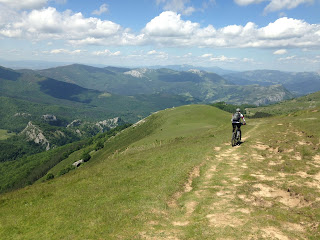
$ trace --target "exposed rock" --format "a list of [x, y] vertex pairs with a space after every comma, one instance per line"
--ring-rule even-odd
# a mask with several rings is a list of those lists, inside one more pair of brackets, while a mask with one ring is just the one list
[[204, 75], [204, 72], [197, 69], [192, 69], [188, 70], [188, 72], [192, 72], [191, 73], [199, 75], [200, 77]]
[[43, 115], [42, 118], [46, 121], [50, 122], [57, 121], [57, 119], [55, 115], [47, 114], [45, 115]]
[[72, 165], [76, 167], [79, 167], [81, 164], [82, 163], [84, 162], [82, 158], [81, 160], [79, 160], [73, 163]]
[[146, 73], [147, 69], [144, 68], [142, 69], [133, 70], [129, 71], [123, 73], [126, 75], [130, 75], [137, 78], [141, 78], [144, 77], [144, 73]]
[[66, 137], [66, 135], [61, 131], [57, 130], [56, 132], [55, 130], [55, 136], [58, 137]]
[[284, 92], [279, 92], [279, 93], [269, 96], [265, 98], [262, 98], [256, 101], [255, 104], [259, 106], [260, 105], [266, 105], [272, 103], [279, 102], [284, 100], [286, 96], [286, 93]]
[[27, 117], [31, 116], [31, 114], [25, 113], [17, 113], [13, 115], [15, 116], [14, 117], [22, 116], [23, 117]]
[[76, 133], [80, 136], [82, 136], [82, 134], [80, 130], [78, 129], [77, 128]]
[[95, 124], [98, 128], [100, 128], [101, 131], [104, 131], [104, 129], [112, 129], [120, 125], [123, 125], [124, 123], [124, 122], [121, 118], [117, 117], [116, 118], [104, 120], [99, 122]]
[[71, 122], [71, 123], [67, 125], [67, 128], [71, 127], [75, 127], [81, 125], [82, 121], [81, 123], [81, 120], [77, 119]]
[[29, 122], [24, 130], [19, 134], [24, 135], [27, 137], [27, 141], [33, 141], [37, 144], [39, 144], [45, 146], [46, 146], [46, 150], [49, 150], [50, 148], [50, 144], [49, 142], [43, 134], [43, 131], [39, 128], [37, 126], [33, 125], [31, 121], [29, 121]]

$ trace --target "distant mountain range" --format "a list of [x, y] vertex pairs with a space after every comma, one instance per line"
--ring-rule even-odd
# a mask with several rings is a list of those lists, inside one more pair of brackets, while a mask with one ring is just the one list
[[204, 103], [223, 101], [236, 104], [240, 103], [249, 103], [258, 105], [276, 102], [294, 97], [293, 95], [280, 84], [270, 86], [250, 85], [243, 85], [239, 86], [217, 74], [204, 71], [197, 69], [190, 69], [187, 71], [181, 71], [165, 68], [156, 69], [142, 68], [135, 69], [111, 67], [100, 68], [77, 64], [37, 71], [41, 75], [61, 81], [76, 84], [82, 87], [93, 89], [126, 96], [134, 96], [138, 94], [169, 94], [187, 97], [191, 101], [199, 100]]
[[257, 84], [263, 86], [269, 86], [277, 84], [281, 84], [288, 90], [292, 93], [299, 96], [304, 95], [318, 91], [320, 91], [320, 74], [316, 72], [300, 72], [296, 73], [292, 72], [285, 72], [270, 70], [256, 70], [254, 71], [247, 71], [227, 74], [223, 75], [224, 78], [238, 85], [246, 85]]

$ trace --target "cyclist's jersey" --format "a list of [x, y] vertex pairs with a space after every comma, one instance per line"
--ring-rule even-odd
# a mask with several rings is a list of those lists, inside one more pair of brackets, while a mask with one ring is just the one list
[[232, 117], [231, 119], [232, 123], [240, 123], [241, 122], [241, 118], [242, 120], [245, 124], [245, 119], [243, 114], [240, 113], [240, 117], [239, 121], [232, 120], [234, 119]]

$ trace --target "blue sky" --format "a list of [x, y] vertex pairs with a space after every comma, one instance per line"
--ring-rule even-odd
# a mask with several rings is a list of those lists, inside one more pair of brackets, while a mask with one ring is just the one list
[[26, 1], [16, 0], [0, 0], [0, 58], [10, 61], [33, 60], [121, 66], [142, 66], [184, 64], [210, 67], [215, 66], [235, 70], [271, 69], [289, 71], [313, 71], [320, 72], [320, 0], [146, 0], [30, 0]]

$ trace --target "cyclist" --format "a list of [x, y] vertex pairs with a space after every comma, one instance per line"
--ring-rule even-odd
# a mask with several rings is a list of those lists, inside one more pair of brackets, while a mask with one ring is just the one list
[[242, 113], [241, 115], [240, 108], [237, 108], [235, 113], [233, 114], [231, 119], [232, 123], [232, 133], [233, 131], [234, 133], [236, 126], [238, 130], [239, 128], [240, 134], [240, 140], [241, 138], [241, 129], [240, 129], [242, 124], [241, 121], [242, 118], [243, 125], [246, 125], [246, 122], [244, 117]]

